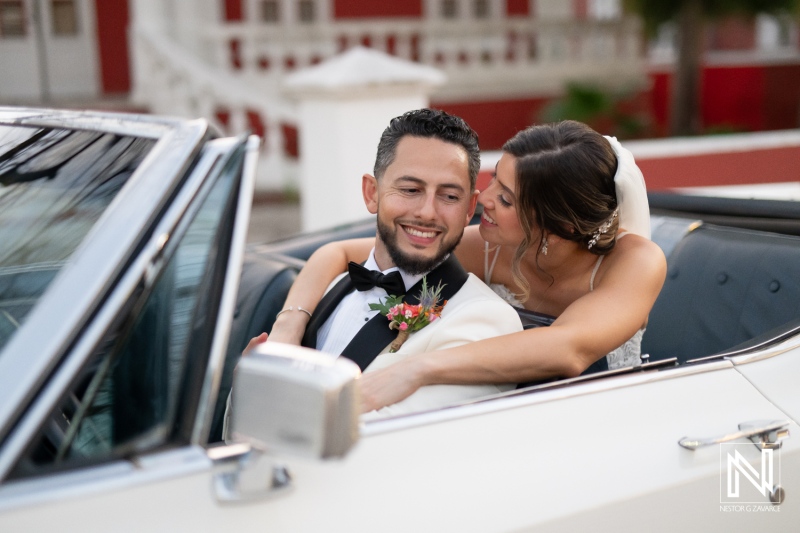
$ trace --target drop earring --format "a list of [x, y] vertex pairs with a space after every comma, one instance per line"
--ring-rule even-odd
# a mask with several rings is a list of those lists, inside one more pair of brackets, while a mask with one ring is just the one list
[[548, 253], [548, 244], [547, 237], [545, 237], [544, 236], [543, 241], [541, 248], [541, 253], [546, 256]]

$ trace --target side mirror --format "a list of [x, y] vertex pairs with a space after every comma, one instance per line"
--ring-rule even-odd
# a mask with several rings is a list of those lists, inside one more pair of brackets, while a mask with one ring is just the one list
[[277, 343], [270, 342], [259, 345], [240, 360], [235, 373], [230, 406], [230, 436], [236, 441], [243, 441], [265, 450], [312, 458], [343, 457], [358, 440], [360, 405], [357, 382], [360, 372], [358, 366], [347, 358], [335, 357], [311, 349]]

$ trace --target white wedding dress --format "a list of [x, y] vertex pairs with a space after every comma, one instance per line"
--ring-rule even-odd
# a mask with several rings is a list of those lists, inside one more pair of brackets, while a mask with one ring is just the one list
[[[641, 364], [641, 343], [645, 329], [641, 328], [628, 341], [606, 355], [609, 370]], [[518, 300], [514, 292], [503, 284], [491, 283], [491, 277], [499, 251], [498, 247], [490, 264], [488, 243], [485, 243], [485, 282], [491, 289], [508, 303], [517, 308], [524, 308], [523, 303]], [[591, 275], [589, 291], [593, 291], [594, 278], [604, 256], [599, 256]], [[622, 233], [619, 238], [626, 234]]]

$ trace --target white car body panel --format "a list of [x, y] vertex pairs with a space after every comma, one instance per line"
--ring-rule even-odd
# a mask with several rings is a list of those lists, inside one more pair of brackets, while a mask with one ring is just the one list
[[[788, 499], [778, 512], [726, 513], [720, 509], [720, 451], [718, 445], [690, 452], [676, 443], [683, 436], [710, 437], [733, 432], [742, 421], [787, 418], [787, 414], [768, 401], [728, 360], [693, 368], [664, 371], [649, 379], [634, 375], [613, 378], [614, 388], [593, 383], [557, 390], [499, 400], [450, 410], [451, 420], [380, 432], [379, 423], [365, 430], [366, 435], [344, 460], [325, 463], [276, 458], [287, 464], [293, 477], [294, 490], [258, 502], [222, 505], [213, 498], [211, 465], [200, 452], [164, 455], [159, 465], [142, 465], [111, 485], [106, 480], [75, 482], [70, 497], [61, 500], [60, 488], [37, 490], [24, 505], [5, 510], [2, 521], [9, 531], [47, 528], [57, 516], [61, 525], [75, 524], [75, 531], [191, 531], [338, 530], [360, 531], [457, 530], [465, 531], [550, 530], [624, 530], [624, 526], [648, 524], [648, 531], [673, 531], [679, 525], [695, 531], [702, 524], [734, 532], [768, 526], [779, 532], [800, 521], [800, 506], [791, 505], [800, 488], [796, 474], [781, 478]], [[780, 451], [783, 474], [800, 471], [800, 440], [788, 438]], [[748, 460], [755, 464], [760, 452], [752, 445]], [[12, 488], [13, 483], [0, 492], [0, 502]], [[407, 424], [426, 418], [422, 415], [405, 419]], [[794, 360], [791, 353], [774, 358]], [[92, 515], [89, 525], [81, 518]]]

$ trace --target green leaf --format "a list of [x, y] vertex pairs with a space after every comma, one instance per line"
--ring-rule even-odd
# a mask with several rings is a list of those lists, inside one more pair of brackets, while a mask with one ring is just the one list
[[379, 311], [383, 316], [387, 315], [390, 309], [398, 304], [402, 303], [402, 296], [391, 295], [386, 297], [385, 301], [379, 300], [379, 303], [370, 303], [369, 306], [370, 310], [375, 310]]

